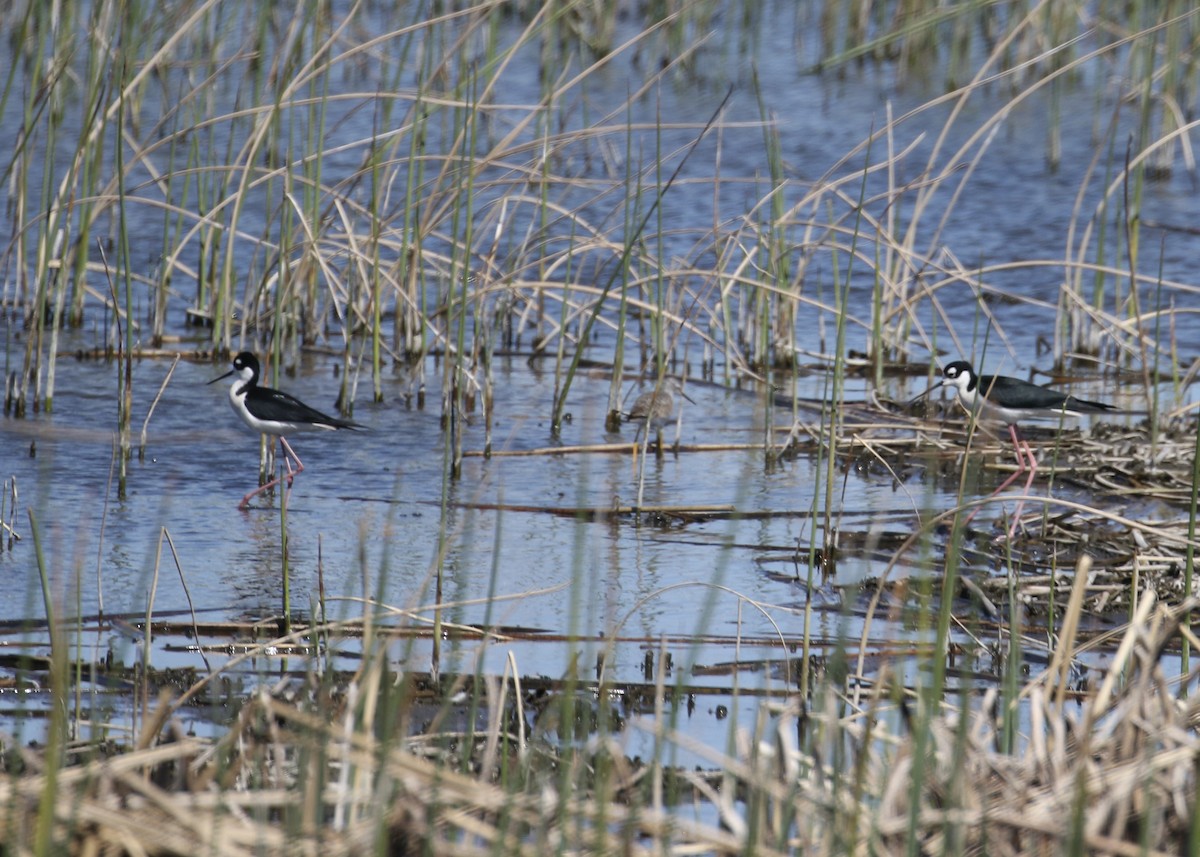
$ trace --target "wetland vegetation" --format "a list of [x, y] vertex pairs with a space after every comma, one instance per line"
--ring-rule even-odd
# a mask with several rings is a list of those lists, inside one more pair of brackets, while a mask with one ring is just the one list
[[[680, 2], [417, 3], [353, 0], [25, 3], [0, 8], [6, 242], [1, 253], [5, 394], [0, 434], [0, 566], [15, 584], [0, 614], [0, 725], [4, 726], [0, 843], [17, 854], [1031, 853], [1200, 854], [1193, 616], [1200, 435], [1194, 390], [1200, 323], [1193, 140], [1200, 14], [1184, 3]], [[243, 348], [262, 358], [272, 383], [370, 427], [361, 437], [324, 443], [294, 487], [238, 512], [253, 442], [221, 433], [228, 402], [205, 386]], [[1008, 538], [1016, 495], [989, 495], [1013, 467], [1006, 439], [939, 398], [914, 399], [957, 358], [1119, 405], [1118, 416], [1028, 429], [1042, 473]], [[658, 444], [617, 417], [677, 378], [688, 396]], [[258, 444], [260, 479], [283, 465]]]

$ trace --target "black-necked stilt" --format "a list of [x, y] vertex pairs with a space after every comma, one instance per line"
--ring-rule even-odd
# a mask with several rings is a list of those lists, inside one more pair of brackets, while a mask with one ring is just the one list
[[[1006, 479], [992, 494], [1000, 493], [1024, 473], [1028, 473], [1023, 493], [1028, 494], [1037, 470], [1036, 459], [1028, 442], [1021, 439], [1017, 427], [1018, 421], [1023, 419], [1057, 417], [1076, 417], [1086, 413], [1108, 412], [1118, 409], [1109, 404], [1080, 399], [1053, 389], [1006, 376], [978, 375], [967, 361], [955, 361], [944, 367], [942, 381], [932, 386], [930, 391], [944, 385], [954, 387], [960, 404], [977, 418], [1002, 422], [1007, 426], [1016, 452], [1018, 470]], [[1015, 508], [1009, 533], [1012, 538], [1023, 502]]]
[[285, 436], [305, 431], [365, 428], [358, 424], [326, 415], [312, 408], [287, 393], [259, 385], [260, 369], [259, 361], [252, 353], [243, 351], [234, 358], [230, 371], [208, 383], [215, 383], [233, 375], [236, 379], [229, 390], [229, 399], [233, 409], [243, 422], [253, 430], [279, 439], [285, 452], [285, 465], [287, 473], [250, 492], [241, 501], [238, 507], [244, 509], [254, 496], [278, 484], [286, 478], [289, 489], [295, 476], [304, 470], [304, 466], [287, 441]]

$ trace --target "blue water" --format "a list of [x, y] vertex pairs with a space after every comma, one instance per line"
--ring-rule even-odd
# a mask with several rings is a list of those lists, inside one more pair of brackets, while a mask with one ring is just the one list
[[[806, 455], [768, 467], [760, 448], [686, 453], [645, 460], [644, 506], [729, 506], [741, 514], [691, 522], [575, 518], [537, 509], [604, 509], [636, 503], [637, 476], [629, 453], [466, 457], [460, 477], [450, 480], [439, 393], [442, 366], [430, 358], [419, 375], [405, 371], [386, 380], [383, 403], [371, 403], [364, 373], [353, 415], [368, 431], [301, 436], [293, 444], [305, 463], [287, 506], [287, 563], [293, 611], [309, 612], [323, 587], [332, 617], [360, 615], [364, 595], [429, 618], [439, 570], [449, 622], [499, 624], [587, 638], [589, 643], [515, 643], [524, 670], [558, 676], [575, 650], [591, 666], [606, 634], [625, 638], [608, 662], [616, 678], [637, 679], [649, 641], [711, 634], [715, 642], [673, 643], [678, 663], [715, 663], [778, 650], [735, 641], [802, 635], [810, 569], [791, 553], [823, 538], [809, 514], [825, 508], [828, 473], [822, 459]], [[606, 119], [618, 128], [606, 138], [566, 147], [554, 167], [580, 181], [553, 188], [553, 199], [619, 242], [625, 211], [597, 186], [620, 188], [629, 167], [645, 182], [664, 181], [734, 83], [722, 130], [697, 146], [649, 227], [664, 236], [653, 248], [668, 267], [711, 266], [713, 224], [730, 234], [766, 218], [769, 168], [760, 120], [769, 117], [782, 147], [792, 269], [807, 260], [796, 330], [800, 350], [831, 353], [834, 335], [835, 283], [851, 280], [846, 351], [867, 349], [876, 249], [840, 236], [839, 252], [810, 251], [806, 222], [834, 215], [847, 230], [860, 193], [874, 218], [897, 217], [896, 234], [902, 236], [923, 179], [950, 170], [966, 185], [948, 181], [931, 200], [910, 243], [924, 282], [939, 289], [916, 306], [907, 354], [916, 363], [961, 356], [983, 359], [984, 369], [1025, 376], [1054, 362], [1038, 345], [1054, 341], [1064, 266], [1033, 263], [1072, 256], [1120, 153], [1096, 135], [1097, 117], [1118, 109], [1117, 95], [1094, 70], [1063, 93], [1061, 166], [1052, 171], [1044, 156], [1050, 105], [1039, 95], [1012, 108], [994, 135], [960, 148], [1008, 102], [998, 86], [969, 99], [932, 163], [928, 160], [951, 112], [946, 105], [919, 111], [833, 172], [844, 199], [814, 184], [892, 114], [899, 117], [941, 95], [934, 85], [851, 70], [845, 79], [801, 74], [788, 27], [764, 27], [757, 54], [731, 58], [720, 42], [703, 50], [707, 77], [668, 76], [627, 113], [621, 105], [648, 72], [624, 56], [590, 79], [565, 124], [575, 130]], [[9, 582], [0, 620], [42, 616], [43, 602], [27, 509], [33, 509], [53, 591], [64, 612], [136, 614], [194, 608], [211, 617], [263, 617], [281, 611], [284, 561], [278, 493], [241, 512], [236, 503], [256, 482], [259, 444], [228, 409], [223, 362], [180, 362], [149, 423], [144, 457], [130, 459], [127, 494], [119, 498], [114, 473], [117, 364], [61, 357], [51, 410], [0, 420], [0, 479], [17, 482], [17, 545], [0, 553], [0, 570]], [[602, 369], [575, 379], [562, 434], [552, 434], [553, 354], [527, 363], [532, 331], [522, 330], [522, 355], [496, 358], [493, 448], [498, 452], [616, 441], [604, 428], [610, 380]], [[921, 462], [896, 479], [881, 466], [837, 468], [830, 494], [840, 529], [854, 533], [905, 533], [954, 504], [956, 482], [932, 479]], [[690, 382], [680, 438], [684, 444], [757, 444], [770, 421], [783, 437], [794, 418], [717, 352], [716, 383]], [[1159, 302], [1175, 311], [1159, 341], [1178, 343], [1181, 364], [1195, 359], [1200, 326], [1194, 271], [1200, 236], [1146, 228], [1141, 265], [1169, 285], [1141, 291], [1143, 311]], [[1183, 227], [1200, 219], [1192, 177], [1182, 171], [1145, 187], [1141, 215], [1147, 221]], [[535, 217], [536, 206], [515, 201], [530, 188], [514, 180], [479, 188], [474, 209], [482, 232], [494, 227], [501, 199], [511, 202], [500, 267]], [[249, 289], [269, 254], [247, 236], [278, 229], [279, 186], [247, 195], [238, 254]], [[278, 385], [320, 409], [333, 410], [340, 358], [309, 352]], [[129, 207], [134, 257], [148, 277], [161, 260], [164, 211], [134, 199]], [[878, 555], [847, 552], [834, 581], [813, 574], [816, 605], [842, 604], [840, 590], [884, 572]], [[171, 364], [149, 359], [134, 363], [134, 426], [138, 431]], [[83, 328], [63, 333], [60, 352], [101, 347], [114, 335], [100, 304], [89, 298]], [[370, 138], [374, 112], [339, 101], [324, 146]], [[181, 351], [207, 346], [183, 321], [196, 287], [176, 271], [168, 312]], [[813, 614], [812, 635], [852, 641], [860, 628], [853, 594], [844, 607]], [[889, 378], [880, 390], [859, 377], [848, 380], [846, 399], [908, 399], [927, 385], [918, 378]], [[541, 92], [532, 54], [505, 77], [503, 104], [533, 105]], [[873, 199], [888, 190], [882, 172], [862, 184], [853, 171], [911, 147], [895, 169], [896, 200]], [[4, 313], [4, 366], [20, 366], [26, 342], [19, 310]], [[476, 655], [498, 673], [510, 647], [461, 645], [451, 666], [470, 668]], [[584, 285], [603, 286], [614, 258], [608, 251], [582, 259], [576, 272]], [[1075, 391], [1137, 410], [1139, 389], [1090, 384]], [[360, 165], [361, 148], [326, 160], [323, 181], [332, 186]], [[820, 373], [795, 380], [799, 396], [817, 401], [827, 394], [827, 377]], [[878, 640], [912, 637], [902, 617], [887, 616], [874, 625]], [[603, 364], [611, 360], [613, 334], [600, 326], [586, 356]], [[705, 345], [689, 333], [676, 349], [695, 373]], [[486, 437], [478, 413], [464, 431], [464, 449], [482, 452]], [[986, 270], [991, 328], [967, 279]], [[1105, 360], [1129, 341], [1126, 330], [1101, 332]], [[523, 108], [490, 113], [494, 138]], [[702, 330], [710, 329], [690, 297], [677, 308]], [[16, 128], [21, 105], [10, 100], [0, 122]], [[19, 294], [11, 258], [1, 296]], [[1182, 406], [1192, 393], [1164, 388], [1165, 401]], [[331, 322], [321, 344], [340, 349], [337, 325]], [[432, 150], [449, 131], [435, 122], [429, 130]], [[370, 91], [379, 81], [354, 79], [347, 91]], [[62, 170], [70, 152], [56, 152], [44, 160]], [[424, 382], [426, 407], [405, 402]], [[749, 84], [752, 67], [761, 83], [761, 109]], [[659, 173], [648, 167], [659, 150], [670, 154]], [[1101, 165], [1089, 181], [1084, 172], [1099, 149]], [[151, 98], [142, 107], [152, 119], [163, 105]], [[428, 650], [418, 646], [412, 667], [422, 669]], [[148, 314], [148, 296], [139, 291], [139, 320]], [[625, 120], [640, 124], [626, 148]], [[249, 332], [234, 347], [262, 346]], [[12, 213], [4, 210], [0, 228], [10, 233]], [[1095, 233], [1081, 257], [1094, 260]], [[435, 234], [425, 251], [446, 246]], [[38, 160], [28, 184], [39, 188]], [[1105, 419], [1136, 422], [1137, 413]]]

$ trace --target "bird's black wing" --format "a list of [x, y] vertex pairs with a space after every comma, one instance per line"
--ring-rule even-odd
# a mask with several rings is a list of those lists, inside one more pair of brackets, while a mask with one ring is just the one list
[[984, 375], [979, 377], [979, 390], [988, 399], [997, 404], [1003, 403], [1005, 406], [1032, 409], [1052, 409], [1061, 407], [1068, 397], [1065, 393], [1007, 376]]
[[316, 427], [356, 429], [363, 427], [358, 424], [327, 415], [307, 405], [288, 393], [270, 388], [256, 387], [252, 395], [254, 415], [260, 419], [285, 423], [307, 423]]
[[988, 398], [995, 402], [1003, 402], [1007, 405], [1034, 410], [1040, 409], [1055, 410], [1064, 408], [1068, 411], [1105, 411], [1118, 410], [1115, 406], [1087, 400], [1083, 400], [1054, 389], [1034, 384], [1018, 379], [1006, 376], [988, 376], [979, 377], [979, 390]]
[[1070, 410], [1082, 411], [1105, 412], [1119, 410], [1117, 406], [1105, 403], [1079, 399], [1073, 396], [1067, 396], [1066, 401], [1066, 408]]

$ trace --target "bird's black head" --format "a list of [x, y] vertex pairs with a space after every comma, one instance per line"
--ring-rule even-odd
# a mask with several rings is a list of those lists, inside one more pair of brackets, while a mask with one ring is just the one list
[[970, 378], [975, 374], [971, 364], [966, 361], [959, 360], [952, 362], [945, 367], [943, 371], [944, 380], [952, 382], [964, 376]]
[[233, 366], [234, 370], [239, 372], [245, 369], [250, 369], [256, 376], [260, 371], [260, 367], [259, 362], [253, 353], [246, 351], [242, 351], [233, 359]]
[[260, 366], [258, 360], [251, 352], [243, 351], [236, 356], [232, 362], [233, 369], [223, 375], [208, 382], [212, 384], [229, 377], [236, 374], [243, 383], [254, 383], [260, 374]]
[[949, 363], [943, 370], [943, 383], [957, 388], [963, 396], [973, 391], [977, 385], [978, 378], [971, 365], [966, 361], [959, 360]]

